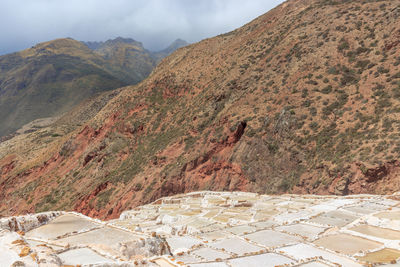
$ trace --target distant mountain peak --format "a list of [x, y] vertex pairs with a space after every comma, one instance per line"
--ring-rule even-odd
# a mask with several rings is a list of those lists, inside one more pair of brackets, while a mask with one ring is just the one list
[[110, 39], [105, 42], [115, 42], [130, 43], [134, 43], [138, 41], [135, 41], [135, 40], [131, 38], [118, 37], [114, 39]]
[[118, 37], [114, 39], [110, 39], [103, 43], [106, 45], [124, 44], [129, 44], [138, 46], [143, 47], [143, 45], [142, 43], [135, 40], [131, 38], [128, 38]]
[[131, 38], [118, 37], [114, 39], [108, 39], [107, 41], [103, 41], [97, 42], [98, 41], [91, 42], [93, 41], [85, 42], [81, 42], [83, 43], [90, 48], [90, 49], [95, 50], [101, 49], [108, 46], [113, 46], [121, 44], [128, 44], [137, 46], [143, 48], [143, 44]]
[[[60, 38], [53, 40], [39, 43], [29, 48], [19, 52], [19, 55], [23, 57], [29, 57], [41, 55], [46, 54], [66, 54], [70, 55], [75, 56], [79, 55], [85, 57], [90, 56], [91, 51], [83, 44], [80, 42], [71, 38]], [[3, 55], [6, 56], [8, 55]]]
[[185, 40], [179, 38], [177, 39], [172, 43], [175, 44], [173, 43], [178, 43], [186, 45], [190, 44]]
[[177, 39], [171, 43], [168, 47], [161, 51], [159, 51], [167, 54], [170, 54], [176, 50], [180, 48], [188, 45], [189, 43], [182, 39], [179, 38]]
[[75, 40], [71, 38], [59, 38], [57, 39], [56, 39], [40, 43], [39, 43], [32, 47], [33, 48], [42, 48], [51, 47], [55, 48], [64, 47], [79, 46], [80, 44], [80, 42]]
[[160, 62], [163, 58], [168, 56], [174, 52], [178, 49], [182, 47], [187, 46], [189, 43], [182, 39], [178, 38], [169, 45], [169, 46], [162, 50], [157, 52], [152, 52], [153, 56], [157, 62]]

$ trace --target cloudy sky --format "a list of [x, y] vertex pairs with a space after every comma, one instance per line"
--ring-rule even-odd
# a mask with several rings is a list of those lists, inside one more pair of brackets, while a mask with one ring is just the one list
[[181, 38], [190, 42], [194, 42], [232, 30], [248, 22], [279, 4], [282, 0], [136, 0], [0, 0], [0, 54], [12, 52], [27, 48], [37, 43], [57, 38], [68, 37], [85, 41], [101, 41], [120, 36], [133, 38], [144, 43], [145, 47], [151, 50], [160, 50], [177, 38]]

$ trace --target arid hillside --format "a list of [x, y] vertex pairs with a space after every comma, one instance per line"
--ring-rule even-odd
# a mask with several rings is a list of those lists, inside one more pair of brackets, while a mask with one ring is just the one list
[[[75, 210], [91, 216], [103, 218], [115, 218], [123, 211], [163, 196], [198, 190], [252, 191], [266, 194], [287, 192], [321, 194], [390, 193], [400, 190], [400, 66], [400, 1], [340, 0], [290, 0], [237, 30], [180, 49], [162, 61], [147, 79], [135, 86], [126, 87], [91, 104], [81, 106], [52, 125], [29, 134], [24, 134], [0, 144], [0, 214], [7, 215], [50, 210]], [[80, 123], [74, 123], [74, 116], [80, 117]]]

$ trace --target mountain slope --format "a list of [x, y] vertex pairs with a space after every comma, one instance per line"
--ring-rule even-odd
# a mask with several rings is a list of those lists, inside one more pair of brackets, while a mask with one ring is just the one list
[[[147, 79], [138, 85], [124, 88], [105, 105], [92, 119], [71, 127], [69, 132], [57, 137], [43, 138], [37, 132], [0, 143], [0, 200], [0, 213], [8, 214], [56, 209], [73, 209], [92, 216], [112, 219], [122, 211], [166, 195], [197, 190], [238, 190], [271, 193], [289, 192], [327, 194], [384, 193], [400, 191], [399, 164], [400, 60], [400, 10], [398, 1], [290, 0], [239, 29], [180, 49], [162, 61]], [[21, 145], [30, 138], [38, 144], [32, 153], [29, 147]], [[42, 155], [39, 159], [31, 155]]]
[[[57, 116], [69, 110], [82, 101], [99, 93], [130, 84], [135, 84], [146, 78], [157, 64], [157, 60], [150, 52], [143, 48], [142, 44], [131, 39], [117, 38], [103, 43], [83, 43], [70, 39], [60, 39], [39, 44], [27, 50], [0, 57], [0, 115], [0, 137], [13, 133], [22, 126], [36, 119]], [[159, 54], [160, 58], [165, 57], [167, 54]], [[93, 51], [88, 46], [95, 48]]]
[[142, 80], [150, 74], [153, 69], [159, 62], [161, 60], [175, 51], [180, 48], [188, 45], [188, 43], [181, 39], [177, 39], [166, 48], [160, 51], [153, 52], [144, 48], [142, 43], [129, 38], [118, 37], [118, 38], [112, 40], [108, 40], [104, 42], [84, 42], [84, 44], [103, 57], [119, 73], [128, 73], [125, 77], [121, 75], [121, 79], [131, 84], [136, 84], [137, 82]]
[[97, 54], [103, 57], [108, 64], [108, 66], [115, 74], [119, 78], [129, 84], [136, 84], [148, 76], [156, 65], [156, 62], [153, 58], [150, 52], [145, 49], [141, 43], [131, 39], [118, 37], [118, 38], [104, 42], [90, 42], [84, 43]]
[[59, 39], [54, 41], [43, 43], [21, 52], [0, 57], [0, 112], [1, 116], [0, 131], [0, 137], [13, 132], [23, 125], [35, 119], [58, 115], [70, 109], [82, 100], [101, 92], [121, 87], [127, 84], [117, 78], [104, 68], [105, 63], [100, 56], [96, 55], [88, 48], [79, 42], [71, 39]]

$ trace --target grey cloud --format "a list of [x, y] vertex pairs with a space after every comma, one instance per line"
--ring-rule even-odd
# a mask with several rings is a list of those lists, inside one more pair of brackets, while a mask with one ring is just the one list
[[154, 50], [161, 49], [177, 38], [181, 38], [190, 42], [194, 42], [232, 30], [248, 22], [284, 1], [282, 0], [178, 0], [0, 0], [0, 54], [21, 50], [37, 43], [57, 38], [70, 37], [78, 40], [89, 41], [99, 41], [117, 37], [130, 37], [144, 43], [145, 47]]

